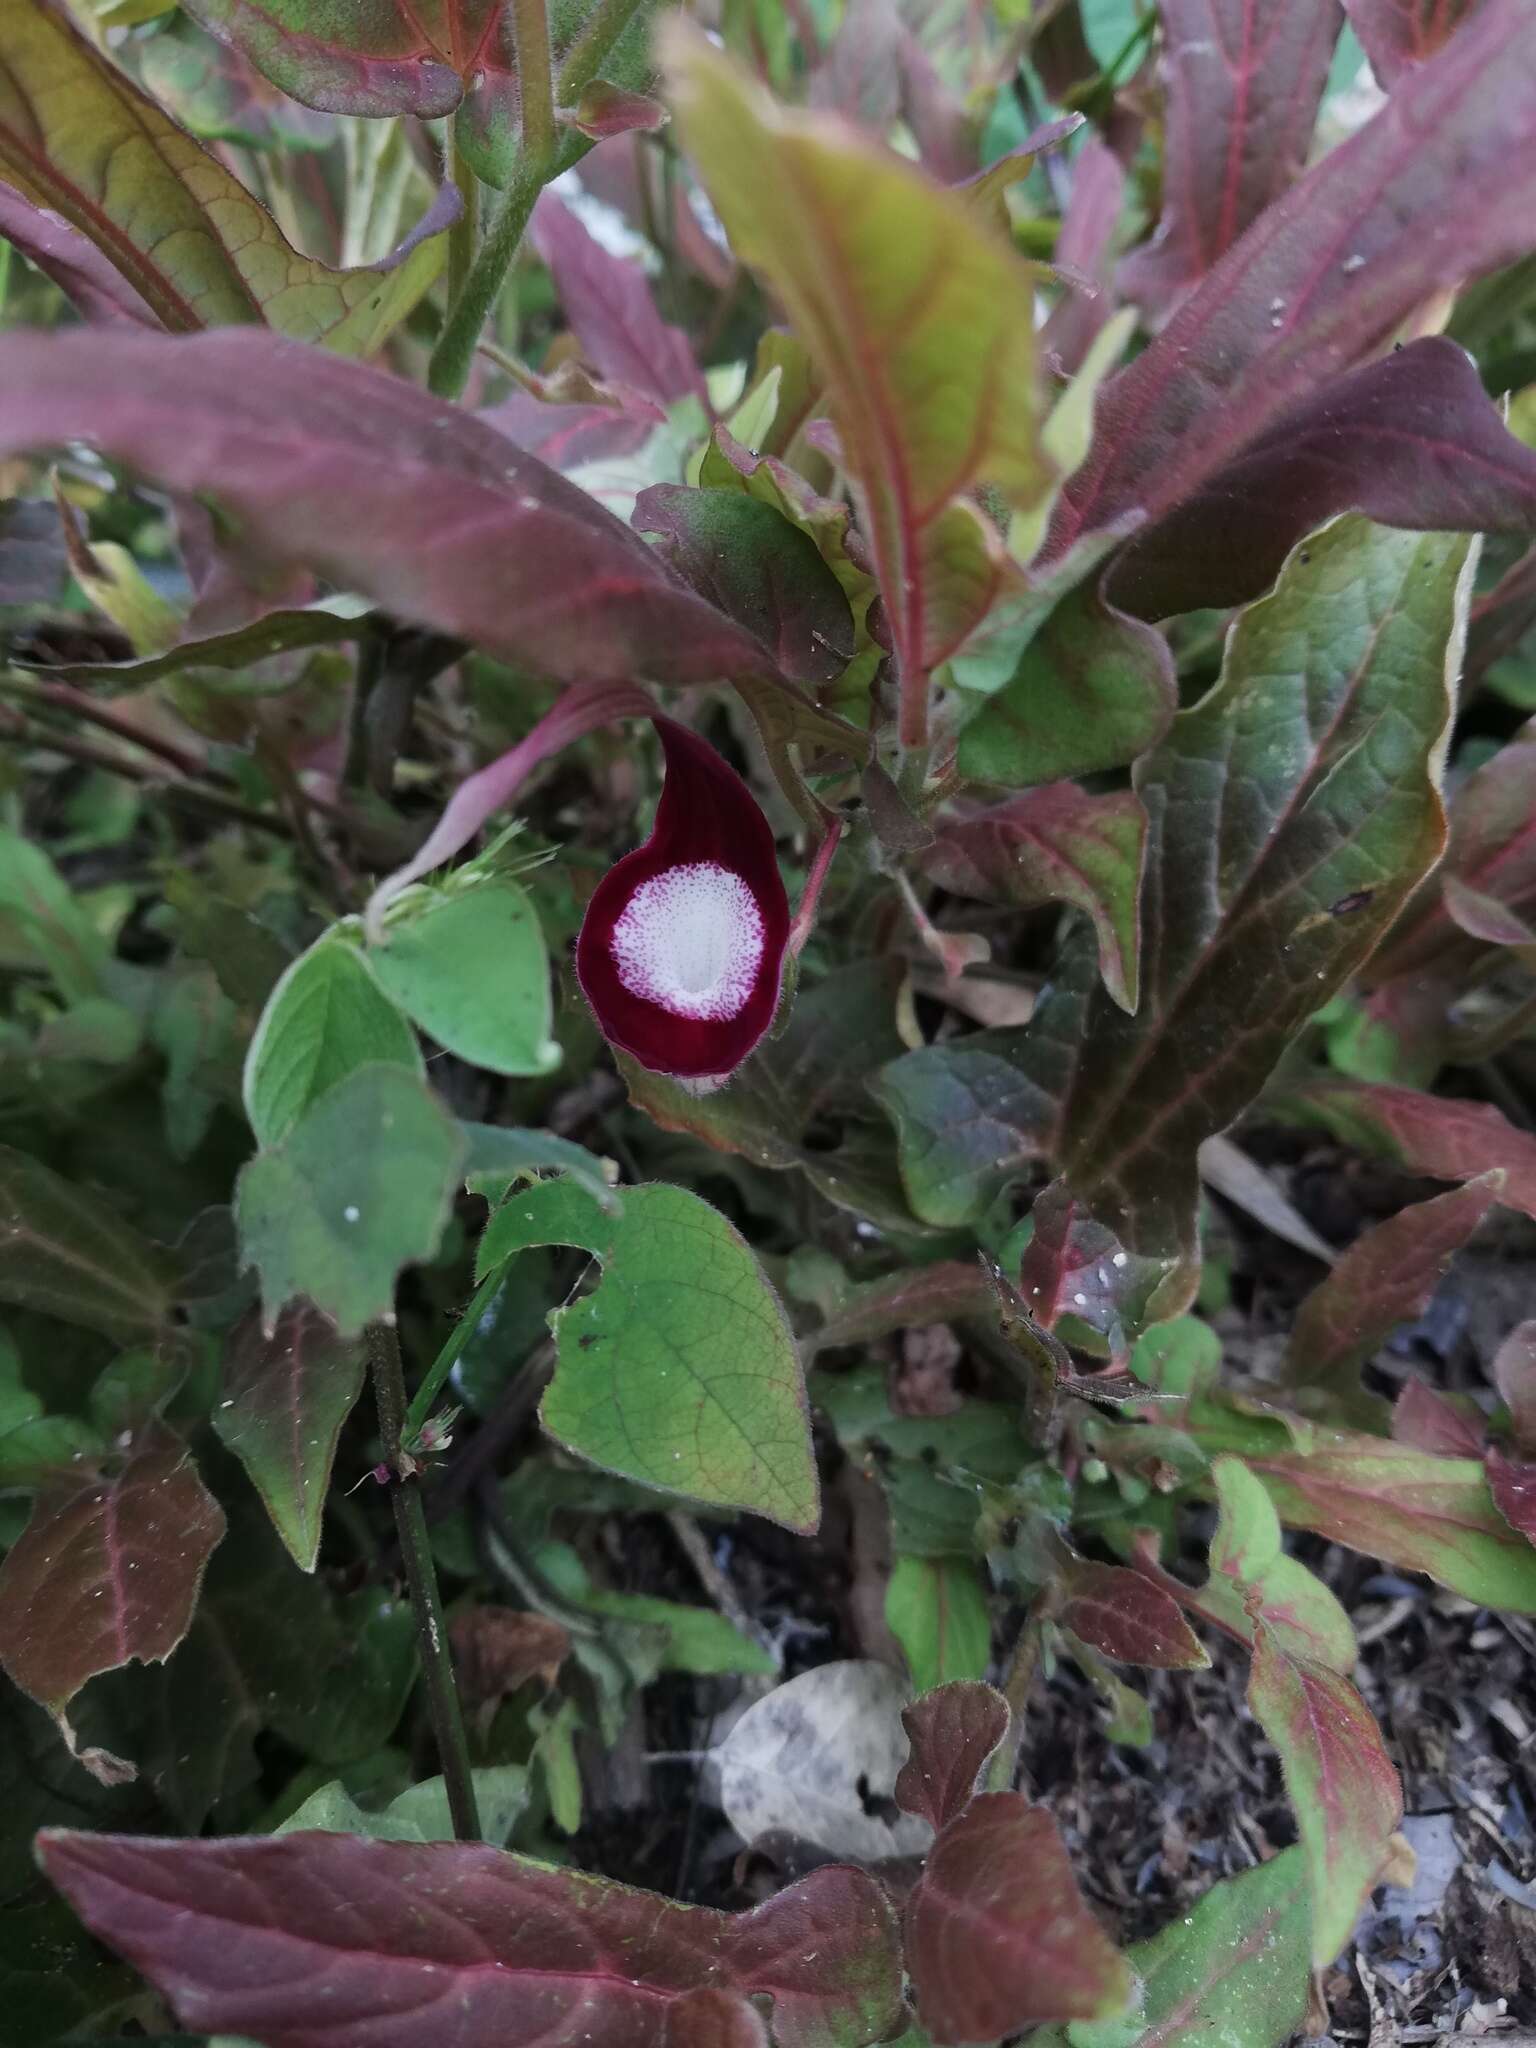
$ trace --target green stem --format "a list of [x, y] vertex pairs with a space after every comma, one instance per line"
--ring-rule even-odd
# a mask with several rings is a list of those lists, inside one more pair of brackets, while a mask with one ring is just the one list
[[1040, 1668], [1050, 1590], [1046, 1588], [1036, 1595], [1029, 1608], [1004, 1679], [1002, 1689], [1009, 1708], [1009, 1725], [1003, 1741], [992, 1757], [983, 1784], [987, 1791], [1010, 1790], [1015, 1784], [1024, 1737], [1028, 1702]]
[[[460, 291], [451, 297], [444, 327], [429, 365], [428, 383], [437, 396], [457, 399], [466, 384], [479, 338], [500, 294], [541, 189], [572, 157], [572, 150], [559, 151], [554, 109], [574, 106], [636, 14], [641, 0], [602, 0], [550, 85], [548, 23], [543, 0], [516, 0], [515, 28], [523, 95], [523, 142], [509, 185]], [[543, 64], [534, 63], [531, 85], [525, 58], [542, 36]]]
[[449, 305], [457, 305], [474, 264], [479, 228], [479, 183], [461, 148], [457, 115], [449, 120], [449, 156], [451, 175], [462, 200], [462, 213], [449, 232], [448, 275]]
[[546, 166], [553, 162], [556, 143], [555, 108], [550, 38], [546, 0], [511, 0], [521, 108], [521, 153]]
[[481, 1283], [412, 1399], [405, 1420], [403, 1433], [406, 1441], [413, 1441], [420, 1433], [454, 1367], [503, 1281], [505, 1263], [495, 1268]]
[[420, 1658], [455, 1838], [461, 1841], [479, 1841], [481, 1834], [472, 1770], [419, 1486], [414, 1476], [403, 1477], [400, 1466], [402, 1437], [406, 1418], [404, 1376], [394, 1325], [376, 1321], [368, 1326], [366, 1337], [393, 1507], [409, 1595], [416, 1620]]
[[494, 307], [546, 177], [546, 165], [535, 164], [526, 153], [519, 157], [511, 182], [490, 225], [458, 299], [453, 302], [429, 366], [429, 386], [439, 397], [458, 398], [464, 389], [480, 334]]

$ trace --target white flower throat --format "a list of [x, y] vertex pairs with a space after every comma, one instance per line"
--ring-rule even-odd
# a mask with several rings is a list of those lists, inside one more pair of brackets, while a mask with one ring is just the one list
[[725, 1022], [739, 1013], [752, 993], [764, 947], [764, 922], [750, 888], [740, 875], [714, 862], [695, 862], [667, 869], [639, 885], [616, 923], [610, 944], [620, 981], [629, 992], [682, 1018]]

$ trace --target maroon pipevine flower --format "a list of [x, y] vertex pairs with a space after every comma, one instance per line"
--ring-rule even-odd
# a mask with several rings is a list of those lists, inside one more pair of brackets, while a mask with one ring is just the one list
[[688, 1079], [724, 1078], [737, 1068], [765, 1034], [774, 1017], [790, 930], [789, 908], [768, 820], [741, 778], [706, 742], [672, 719], [656, 717], [667, 768], [651, 836], [605, 875], [589, 904], [575, 950], [578, 978], [605, 1037], [652, 1070]]

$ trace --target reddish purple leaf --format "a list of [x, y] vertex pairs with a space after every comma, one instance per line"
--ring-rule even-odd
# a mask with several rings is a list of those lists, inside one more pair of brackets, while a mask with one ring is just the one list
[[1463, 690], [1470, 695], [1473, 685], [1481, 683], [1496, 663], [1515, 652], [1536, 622], [1536, 547], [1521, 556], [1484, 595], [1475, 600], [1470, 611], [1467, 652], [1463, 668]]
[[694, 488], [664, 483], [645, 488], [637, 498], [632, 522], [639, 532], [661, 535], [660, 551], [682, 579], [717, 610], [736, 621], [769, 651], [780, 674], [802, 684], [829, 683], [841, 675], [856, 651], [854, 619], [847, 597], [810, 534], [768, 503], [735, 490]]
[[906, 1958], [922, 2023], [935, 2044], [989, 2042], [1040, 2022], [1112, 2018], [1124, 2008], [1131, 1990], [1131, 1972], [1080, 1896], [1055, 1820], [1020, 1794], [1007, 1792], [980, 1795], [939, 1835], [909, 1901], [905, 1918]]
[[1427, 888], [1414, 898], [1370, 965], [1371, 981], [1383, 983], [1433, 970], [1440, 975], [1460, 981], [1483, 956], [1483, 946], [1469, 934], [1443, 884], [1452, 879], [1481, 898], [1491, 899], [1523, 922], [1536, 919], [1536, 720], [1531, 720], [1489, 760], [1462, 782], [1450, 807], [1451, 836], [1446, 858]]
[[1286, 1375], [1293, 1384], [1324, 1386], [1342, 1394], [1358, 1386], [1358, 1370], [1400, 1326], [1423, 1314], [1455, 1256], [1503, 1193], [1504, 1175], [1495, 1169], [1435, 1198], [1411, 1205], [1361, 1235], [1298, 1310], [1286, 1359]]
[[605, 1036], [650, 1070], [688, 1077], [717, 1077], [733, 1073], [766, 1033], [776, 1011], [791, 922], [771, 826], [743, 780], [708, 744], [676, 721], [655, 718], [666, 758], [666, 774], [651, 836], [605, 874], [589, 902], [575, 950], [578, 979]]
[[903, 1710], [902, 1721], [912, 1747], [896, 1779], [893, 1796], [904, 1811], [929, 1821], [939, 1832], [962, 1813], [974, 1796], [979, 1775], [1008, 1732], [1009, 1710], [1003, 1696], [987, 1684], [962, 1680], [932, 1689]]
[[1144, 618], [1160, 617], [1199, 606], [1241, 604], [1271, 584], [1291, 547], [1337, 512], [1353, 509], [1402, 529], [1527, 532], [1536, 527], [1536, 454], [1507, 431], [1470, 358], [1456, 343], [1438, 337], [1419, 341], [1330, 381], [1291, 407], [1230, 461], [1204, 476], [1166, 512], [1133, 538], [1111, 566], [1107, 584], [1115, 603]]
[[533, 214], [532, 233], [539, 252], [553, 273], [560, 307], [586, 358], [605, 378], [639, 392], [664, 406], [689, 395], [704, 396], [703, 380], [686, 335], [662, 321], [639, 262], [609, 253], [559, 199], [546, 191]]
[[[161, 1662], [170, 1656], [188, 1631], [207, 1559], [223, 1534], [226, 1521], [181, 1440], [157, 1425], [145, 1432], [115, 1474], [61, 1474], [39, 1490], [30, 1519], [0, 1567], [0, 1662], [15, 1683], [53, 1714], [72, 1750], [76, 1745], [65, 1711], [86, 1680], [134, 1661]], [[81, 1759], [109, 1780], [135, 1774], [117, 1759], [88, 1751]]]
[[1138, 1001], [1140, 899], [1146, 850], [1147, 817], [1139, 798], [1129, 790], [1092, 795], [1070, 782], [1057, 782], [1022, 793], [1001, 803], [941, 818], [923, 864], [944, 887], [960, 895], [1027, 908], [1056, 900], [1084, 909], [1094, 923], [1105, 987], [1123, 1009], [1134, 1011]]
[[1050, 1330], [1065, 1316], [1099, 1334], [1109, 1355], [1122, 1363], [1132, 1341], [1147, 1323], [1175, 1313], [1187, 1304], [1195, 1279], [1195, 1269], [1170, 1258], [1136, 1256], [1124, 1250], [1113, 1233], [1094, 1219], [1059, 1179], [1037, 1196], [1030, 1213], [1035, 1227], [1022, 1258], [1018, 1290], [1033, 1320]]
[[1076, 1557], [1062, 1575], [1066, 1599], [1056, 1619], [1084, 1642], [1115, 1661], [1152, 1668], [1188, 1670], [1208, 1667], [1210, 1659], [1181, 1612], [1178, 1603], [1167, 1591], [1137, 1570]]
[[1536, 1457], [1536, 1319], [1520, 1323], [1504, 1340], [1493, 1361], [1492, 1377], [1509, 1414], [1514, 1441], [1523, 1453]]
[[558, 470], [568, 472], [588, 462], [617, 461], [636, 452], [656, 429], [652, 403], [635, 398], [631, 404], [558, 403], [537, 397], [531, 390], [520, 390], [476, 416], [515, 444]]
[[862, 1346], [895, 1330], [926, 1327], [985, 1314], [992, 1298], [985, 1276], [975, 1261], [940, 1261], [912, 1270], [905, 1270], [852, 1291], [820, 1327], [801, 1340], [802, 1352], [813, 1352], [837, 1346]]
[[271, 1335], [263, 1333], [260, 1309], [253, 1308], [227, 1340], [221, 1396], [212, 1416], [221, 1441], [243, 1462], [290, 1554], [304, 1571], [313, 1571], [320, 1541], [323, 1507], [339, 1432], [361, 1389], [365, 1360], [360, 1342], [342, 1339], [330, 1319], [302, 1300], [282, 1312]]
[[1124, 200], [1125, 173], [1115, 153], [1096, 138], [1083, 146], [1072, 168], [1072, 186], [1053, 257], [1064, 273], [1090, 280], [1100, 288], [1094, 293], [1067, 288], [1046, 321], [1041, 337], [1043, 354], [1069, 376], [1080, 367], [1093, 340], [1111, 316], [1115, 304], [1108, 288], [1111, 251]]
[[7, 184], [0, 184], [0, 237], [10, 242], [57, 285], [89, 324], [124, 324], [157, 328], [160, 324], [134, 288], [91, 242], [57, 215], [33, 204]]
[[1425, 62], [1438, 52], [1479, 4], [1479, 0], [1342, 0], [1379, 83], [1390, 89], [1414, 65]]
[[591, 140], [600, 141], [636, 131], [658, 132], [669, 119], [665, 106], [648, 94], [623, 89], [598, 78], [585, 88], [575, 107], [560, 110], [559, 117]]
[[657, 1896], [476, 1845], [400, 1843], [330, 1833], [180, 1842], [49, 1830], [38, 1838], [43, 1866], [93, 1932], [118, 1949], [163, 1993], [188, 2029], [256, 2035], [268, 2048], [420, 2048], [425, 2037], [463, 2048], [671, 2048], [669, 2021], [680, 2000], [705, 1989], [770, 2000], [777, 2048], [839, 2048], [894, 2032], [900, 2020], [900, 1973], [892, 1912], [875, 1880], [851, 1867], [827, 1867], [743, 1915], [677, 1906]]
[[1415, 1377], [1406, 1380], [1392, 1410], [1391, 1431], [1393, 1440], [1439, 1456], [1462, 1459], [1482, 1457], [1484, 1444], [1483, 1417], [1465, 1412], [1448, 1397]]
[[1536, 1545], [1536, 1461], [1512, 1458], [1496, 1445], [1486, 1451], [1486, 1468], [1491, 1493], [1500, 1512], [1513, 1529]]
[[1289, 189], [1304, 168], [1340, 22], [1338, 0], [1285, 0], [1285, 4], [1264, 6], [1257, 0], [1159, 0], [1166, 99], [1162, 218], [1153, 241], [1130, 257], [1120, 271], [1123, 291], [1157, 320], [1211, 269], [1256, 218]]
[[523, 666], [568, 681], [643, 675], [674, 682], [773, 672], [766, 650], [672, 577], [651, 548], [579, 489], [470, 415], [378, 370], [262, 333], [232, 329], [190, 337], [119, 334], [14, 334], [0, 338], [0, 448], [12, 455], [80, 439], [165, 486], [212, 497], [234, 521], [249, 552], [268, 565], [299, 564], [379, 599], [394, 614], [476, 642]]
[[1435, 63], [1413, 74], [1372, 121], [1327, 156], [1285, 197], [1269, 207], [1181, 307], [1157, 341], [1107, 387], [1099, 405], [1097, 434], [1088, 461], [1069, 482], [1047, 543], [1047, 559], [1058, 559], [1085, 532], [1104, 529], [1137, 508], [1157, 516], [1187, 496], [1326, 378], [1367, 356], [1426, 296], [1526, 253], [1536, 193], [1536, 13], [1522, 0], [1492, 0]]
[[1517, 1129], [1493, 1105], [1429, 1095], [1416, 1090], [1329, 1075], [1288, 1090], [1279, 1098], [1287, 1112], [1304, 1122], [1321, 1125], [1339, 1139], [1392, 1160], [1409, 1173], [1444, 1180], [1469, 1180], [1500, 1167], [1506, 1174], [1500, 1201], [1536, 1217], [1536, 1137]]
[[1403, 1811], [1401, 1787], [1376, 1722], [1350, 1679], [1320, 1663], [1287, 1654], [1271, 1629], [1256, 1623], [1248, 1704], [1280, 1754], [1311, 1878], [1314, 1965], [1330, 1964], [1348, 1938], [1362, 1903], [1377, 1878]]

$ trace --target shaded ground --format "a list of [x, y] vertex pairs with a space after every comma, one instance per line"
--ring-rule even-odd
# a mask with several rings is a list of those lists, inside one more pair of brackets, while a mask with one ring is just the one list
[[[1300, 1538], [1297, 1552], [1335, 1591], [1353, 1618], [1362, 1647], [1361, 1684], [1404, 1780], [1408, 1844], [1399, 1885], [1379, 1888], [1351, 1949], [1315, 1986], [1309, 2034], [1376, 2048], [1456, 2037], [1531, 2041], [1536, 2023], [1536, 1620], [1496, 1615], [1315, 1538]], [[1136, 1673], [1153, 1709], [1154, 1742], [1142, 1751], [1107, 1740], [1103, 1705], [1070, 1666], [1035, 1687], [1025, 1752], [1026, 1785], [1058, 1815], [1086, 1890], [1121, 1941], [1139, 1940], [1187, 1909], [1217, 1878], [1247, 1869], [1295, 1838], [1277, 1759], [1246, 1712], [1247, 1660], [1237, 1648], [1212, 1639], [1213, 1668], [1200, 1674]], [[733, 1685], [672, 1678], [655, 1687], [630, 1750], [597, 1764], [610, 1794], [608, 1809], [576, 1846], [589, 1867], [691, 1898], [735, 1904], [797, 1869], [794, 1852], [777, 1845], [772, 1869], [747, 1857], [701, 1790], [696, 1757], [735, 1695]], [[788, 1671], [871, 1650], [868, 1609], [850, 1589], [848, 1503], [835, 1488], [823, 1538], [809, 1547], [754, 1524], [714, 1543], [714, 1592], [782, 1634]], [[1386, 1394], [1410, 1371], [1451, 1387], [1487, 1390], [1482, 1369], [1513, 1322], [1536, 1313], [1536, 1252], [1528, 1225], [1501, 1216], [1455, 1266], [1420, 1325], [1402, 1333], [1372, 1367], [1372, 1384]], [[1319, 1267], [1231, 1214], [1232, 1304], [1217, 1316], [1232, 1361], [1261, 1377]], [[1281, 1138], [1268, 1149], [1280, 1182], [1315, 1226], [1340, 1244], [1423, 1189], [1324, 1147]], [[697, 1600], [700, 1581], [670, 1526], [650, 1519], [609, 1530], [610, 1566], [627, 1585]]]

